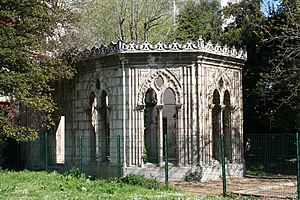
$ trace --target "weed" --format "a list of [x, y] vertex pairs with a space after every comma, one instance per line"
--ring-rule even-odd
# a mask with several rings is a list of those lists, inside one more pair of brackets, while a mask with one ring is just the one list
[[65, 176], [69, 176], [75, 178], [86, 178], [86, 175], [83, 173], [81, 173], [80, 169], [76, 168], [71, 168], [71, 169], [65, 172], [64, 175]]
[[74, 169], [69, 171], [66, 176], [57, 173], [37, 172], [24, 171], [18, 172], [0, 171], [0, 199], [10, 200], [21, 199], [100, 199], [118, 200], [123, 199], [149, 199], [147, 200], [162, 199], [171, 200], [176, 199], [205, 200], [203, 199], [214, 200], [228, 199], [229, 198], [213, 197], [203, 197], [185, 194], [179, 191], [169, 190], [164, 189], [155, 179], [149, 179], [139, 175], [135, 175], [131, 174], [120, 179], [114, 178], [106, 181], [99, 179], [94, 181], [84, 178], [73, 178], [72, 176], [78, 177], [80, 174], [78, 170]]
[[156, 179], [152, 178], [146, 178], [142, 175], [132, 174], [130, 174], [126, 176], [121, 178], [120, 180], [124, 183], [132, 185], [138, 185], [145, 188], [152, 189], [162, 189], [162, 186]]
[[148, 156], [146, 147], [145, 145], [143, 152], [142, 158], [144, 163], [147, 163], [148, 161]]
[[203, 167], [199, 167], [198, 169], [193, 172], [189, 172], [185, 177], [185, 181], [189, 181], [187, 182], [194, 181], [201, 181], [203, 175], [202, 168]]

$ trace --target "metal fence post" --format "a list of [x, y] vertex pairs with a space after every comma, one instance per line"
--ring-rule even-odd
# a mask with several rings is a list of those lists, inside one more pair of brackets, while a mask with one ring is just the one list
[[82, 159], [82, 155], [83, 151], [82, 153], [83, 141], [83, 137], [81, 133], [80, 138], [80, 144], [79, 149], [80, 153], [79, 151], [80, 156], [79, 154], [80, 158], [80, 171], [82, 174], [83, 168], [82, 166], [84, 165], [82, 165], [83, 163]]
[[45, 142], [44, 140], [45, 144], [45, 171], [48, 171], [48, 134], [49, 133], [45, 132], [44, 138]]
[[296, 140], [297, 156], [297, 191], [298, 199], [300, 199], [300, 159], [299, 144], [299, 134], [297, 131], [296, 136]]
[[119, 134], [117, 137], [117, 168], [118, 178], [121, 178], [121, 153], [120, 151], [121, 149], [120, 144], [121, 146], [121, 141], [120, 141], [121, 139]]
[[167, 188], [168, 186], [168, 134], [165, 134], [165, 184]]
[[20, 143], [21, 142], [17, 141], [17, 161], [16, 159], [17, 163], [17, 168], [20, 169], [21, 169], [20, 166], [21, 168], [20, 163], [20, 152], [21, 154], [20, 149]]
[[226, 177], [225, 162], [225, 155], [224, 140], [224, 134], [221, 133], [220, 137], [221, 141], [221, 151], [222, 167], [222, 172], [223, 188], [223, 196], [226, 196]]

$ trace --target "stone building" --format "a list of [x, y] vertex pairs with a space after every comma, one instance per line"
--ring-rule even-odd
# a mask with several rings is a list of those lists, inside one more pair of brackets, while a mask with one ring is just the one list
[[[170, 164], [169, 179], [178, 180], [182, 179], [190, 173], [201, 169], [203, 179], [212, 179], [219, 178], [221, 174], [220, 169], [221, 150], [220, 143], [220, 133], [224, 133], [228, 176], [243, 176], [243, 162], [242, 75], [241, 71], [246, 58], [246, 51], [211, 44], [200, 40], [181, 44], [175, 42], [169, 44], [160, 42], [154, 45], [148, 43], [138, 44], [121, 42], [81, 52], [73, 57], [78, 72], [72, 81], [58, 83], [56, 98], [59, 103], [59, 110], [56, 114], [57, 123], [52, 132], [48, 134], [50, 155], [48, 159], [54, 169], [67, 169], [78, 164], [79, 154], [79, 136], [83, 137], [82, 161], [83, 171], [91, 175], [103, 177], [116, 175], [117, 163], [117, 147], [116, 136], [121, 135], [121, 158], [122, 174], [136, 173], [163, 178], [164, 153], [165, 147], [164, 135], [169, 135], [168, 151]], [[44, 140], [34, 142], [27, 146], [27, 167], [33, 169], [43, 167], [43, 149], [36, 150]]]

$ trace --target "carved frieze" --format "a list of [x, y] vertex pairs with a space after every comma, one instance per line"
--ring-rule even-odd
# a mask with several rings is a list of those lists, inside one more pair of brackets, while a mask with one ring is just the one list
[[107, 92], [108, 96], [110, 97], [112, 96], [111, 89], [110, 84], [111, 86], [109, 79], [105, 73], [98, 72], [91, 75], [88, 82], [86, 86], [85, 93], [86, 100], [85, 103], [85, 107], [90, 107], [89, 98], [89, 97], [93, 91], [94, 92], [96, 96], [100, 96], [102, 94], [98, 94], [99, 92], [99, 88], [101, 93], [103, 90]]
[[159, 42], [155, 44], [150, 44], [149, 42], [145, 42], [141, 44], [137, 44], [133, 42], [126, 43], [121, 41], [116, 43], [112, 43], [108, 46], [102, 45], [99, 47], [94, 47], [91, 49], [87, 49], [83, 51], [79, 51], [73, 52], [68, 54], [68, 58], [67, 59], [74, 63], [80, 60], [91, 57], [101, 57], [119, 53], [126, 53], [159, 52], [203, 52], [220, 55], [227, 56], [244, 60], [248, 59], [247, 58], [247, 54], [246, 50], [240, 49], [238, 50], [234, 47], [230, 48], [226, 46], [222, 46], [218, 44], [214, 44], [210, 42], [205, 42], [201, 38], [194, 42], [190, 41], [185, 43], [181, 43], [175, 42], [171, 43]]
[[[138, 95], [138, 105], [143, 105], [145, 104], [144, 99], [145, 94], [149, 88], [150, 88], [154, 89], [157, 94], [158, 92], [158, 97], [159, 103], [163, 103], [161, 101], [161, 97], [165, 89], [170, 88], [174, 91], [175, 94], [176, 104], [181, 104], [182, 93], [181, 84], [177, 77], [171, 72], [169, 70], [165, 69], [156, 69], [154, 70], [149, 70], [149, 73], [147, 73], [147, 77], [145, 77], [141, 83]], [[161, 85], [156, 82], [160, 79], [161, 79]]]

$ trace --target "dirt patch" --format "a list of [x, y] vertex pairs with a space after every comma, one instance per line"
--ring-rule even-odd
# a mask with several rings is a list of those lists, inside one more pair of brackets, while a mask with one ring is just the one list
[[[243, 178], [228, 179], [226, 180], [227, 184], [226, 185], [227, 192], [239, 195], [251, 196], [255, 196], [261, 199], [280, 199], [295, 198], [297, 195], [297, 177], [278, 177], [268, 178], [247, 177]], [[215, 181], [193, 182], [171, 182], [171, 185], [175, 186], [181, 189], [187, 193], [201, 195], [223, 195], [223, 184], [222, 180], [217, 180]]]

